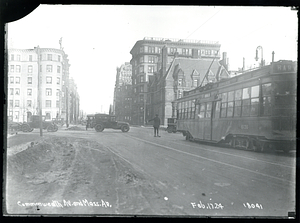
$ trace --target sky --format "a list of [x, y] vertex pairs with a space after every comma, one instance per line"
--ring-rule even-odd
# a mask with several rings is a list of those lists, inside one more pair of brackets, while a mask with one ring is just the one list
[[126, 62], [130, 62], [131, 56], [130, 51], [136, 42], [146, 37], [153, 37], [218, 41], [221, 45], [220, 53], [226, 52], [229, 59], [229, 70], [236, 70], [243, 66], [243, 57], [247, 68], [258, 66], [258, 62], [255, 61], [256, 49], [260, 45], [263, 49], [263, 57], [267, 65], [272, 59], [272, 51], [275, 51], [275, 61], [282, 60], [290, 60], [297, 61], [298, 23], [297, 12], [288, 7], [263, 7], [199, 6], [144, 6], [106, 5], [41, 5], [23, 19], [8, 23], [8, 48], [31, 49], [38, 45], [42, 48], [59, 48], [59, 40], [62, 36], [62, 46], [69, 59], [70, 67], [70, 76], [75, 80], [80, 98], [80, 109], [87, 113], [94, 113], [99, 112], [108, 113], [110, 104], [113, 104], [113, 97], [116, 78], [116, 69]]

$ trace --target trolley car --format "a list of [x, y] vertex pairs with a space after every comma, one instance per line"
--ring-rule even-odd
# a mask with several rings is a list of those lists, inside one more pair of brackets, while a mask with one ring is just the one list
[[261, 151], [268, 149], [281, 150], [287, 152], [295, 148], [296, 140], [296, 123], [297, 75], [297, 66], [296, 62], [283, 60], [276, 62], [272, 62], [270, 65], [246, 72], [240, 75], [226, 79], [184, 92], [183, 97], [175, 101], [177, 112], [177, 131], [182, 132], [187, 140], [196, 140], [220, 143], [225, 143], [234, 148], [239, 147], [243, 147], [250, 150]]

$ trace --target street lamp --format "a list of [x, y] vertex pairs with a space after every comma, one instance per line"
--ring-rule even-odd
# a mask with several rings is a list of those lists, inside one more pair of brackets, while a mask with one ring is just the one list
[[261, 68], [264, 64], [263, 57], [263, 48], [260, 46], [259, 45], [256, 49], [256, 55], [255, 60], [258, 61], [258, 50], [262, 51], [261, 52]]

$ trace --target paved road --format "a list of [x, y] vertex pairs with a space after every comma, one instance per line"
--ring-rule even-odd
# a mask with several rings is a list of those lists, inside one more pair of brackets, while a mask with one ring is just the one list
[[116, 130], [105, 129], [102, 133], [98, 133], [91, 129], [87, 131], [70, 131], [60, 130], [56, 133], [50, 133], [93, 140], [104, 145], [112, 153], [117, 156], [149, 180], [163, 192], [163, 196], [152, 205], [160, 207], [173, 208], [174, 212], [180, 215], [223, 216], [287, 216], [289, 211], [295, 211], [295, 156], [293, 152], [287, 155], [280, 153], [263, 153], [211, 146], [185, 141], [181, 134], [170, 134], [164, 131], [159, 132], [162, 137], [153, 137], [152, 128], [131, 127], [130, 131], [126, 133]]

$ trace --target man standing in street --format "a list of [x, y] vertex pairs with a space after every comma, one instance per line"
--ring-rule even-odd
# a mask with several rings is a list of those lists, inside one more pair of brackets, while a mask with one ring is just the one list
[[158, 114], [156, 114], [156, 115], [153, 119], [149, 120], [149, 122], [151, 121], [155, 121], [153, 122], [154, 132], [154, 137], [160, 137], [159, 134], [160, 119], [158, 116]]

